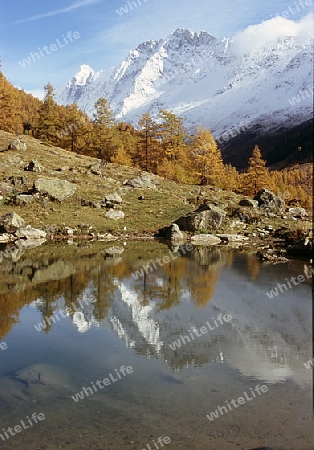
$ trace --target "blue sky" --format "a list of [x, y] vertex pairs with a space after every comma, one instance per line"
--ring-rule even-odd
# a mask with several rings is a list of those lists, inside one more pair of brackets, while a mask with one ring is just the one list
[[[0, 54], [2, 61], [2, 70], [6, 77], [15, 85], [31, 91], [41, 90], [48, 80], [56, 87], [69, 80], [79, 69], [81, 64], [88, 64], [95, 70], [105, 69], [117, 64], [133, 49], [144, 40], [164, 38], [177, 28], [188, 28], [194, 31], [204, 30], [216, 36], [229, 37], [251, 25], [261, 22], [290, 9], [290, 19], [299, 20], [311, 12], [313, 7], [299, 4], [299, 1], [312, 2], [308, 0], [222, 0], [218, 2], [211, 0], [134, 0], [140, 6], [120, 16], [116, 11], [127, 4], [127, 0], [55, 0], [51, 3], [40, 0], [0, 0]], [[43, 56], [22, 68], [19, 62], [40, 50]], [[56, 43], [58, 38], [60, 45], [48, 55], [42, 48]], [[78, 32], [80, 38], [64, 41], [68, 32]]]

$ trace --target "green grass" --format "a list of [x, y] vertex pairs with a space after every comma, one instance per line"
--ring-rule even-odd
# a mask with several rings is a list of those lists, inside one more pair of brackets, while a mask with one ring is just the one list
[[[133, 189], [124, 185], [125, 181], [140, 175], [141, 171], [135, 168], [110, 164], [104, 168], [102, 177], [91, 174], [88, 167], [101, 161], [95, 158], [80, 155], [55, 147], [43, 143], [29, 136], [22, 136], [28, 147], [27, 151], [18, 152], [11, 150], [7, 150], [9, 144], [16, 136], [6, 132], [0, 131], [0, 182], [11, 176], [27, 176], [29, 189], [37, 178], [63, 179], [76, 184], [77, 190], [73, 196], [61, 203], [50, 201], [39, 200], [27, 206], [19, 207], [7, 204], [8, 198], [4, 198], [0, 203], [0, 216], [8, 212], [14, 211], [33, 227], [42, 228], [48, 225], [55, 224], [76, 227], [82, 223], [92, 225], [96, 232], [101, 233], [110, 232], [118, 236], [125, 237], [153, 235], [160, 228], [171, 225], [175, 220], [196, 208], [205, 198], [208, 203], [212, 201], [221, 206], [234, 208], [238, 207], [238, 202], [243, 196], [227, 191], [218, 192], [208, 187], [201, 187], [176, 183], [157, 176], [158, 183], [156, 189]], [[106, 195], [115, 191], [123, 198], [122, 209], [125, 214], [125, 219], [117, 221], [112, 220], [105, 217], [105, 208], [99, 209], [91, 207], [81, 206], [81, 199], [97, 202], [103, 200]], [[284, 220], [277, 218], [267, 218], [260, 216], [265, 225], [270, 223], [275, 227], [286, 226], [290, 229], [300, 228], [309, 229], [311, 224], [307, 222]], [[37, 160], [44, 166], [44, 172], [40, 173], [26, 172], [22, 169], [33, 159]], [[242, 230], [241, 225], [238, 230], [230, 227], [228, 220], [220, 232], [236, 232]], [[248, 227], [247, 231], [252, 232], [257, 226], [253, 224]], [[56, 171], [57, 169], [65, 166], [72, 170]], [[146, 199], [142, 201], [137, 199], [142, 194]], [[197, 200], [200, 189], [204, 195]]]

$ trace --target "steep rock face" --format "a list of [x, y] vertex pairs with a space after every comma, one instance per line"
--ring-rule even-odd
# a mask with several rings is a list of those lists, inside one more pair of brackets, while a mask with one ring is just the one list
[[[106, 70], [95, 72], [88, 66], [83, 65], [78, 73], [65, 85], [56, 90], [56, 100], [64, 105], [75, 102], [83, 109], [92, 114], [96, 100], [102, 96], [108, 99], [117, 119], [136, 122], [144, 112], [149, 111], [154, 117], [160, 108], [171, 109], [177, 114], [185, 118], [187, 126], [192, 130], [196, 125], [209, 126], [220, 144], [249, 129], [253, 129], [257, 132], [270, 133], [281, 127], [291, 128], [308, 120], [312, 115], [312, 82], [313, 66], [312, 39], [295, 36], [278, 36], [262, 45], [243, 50], [237, 37], [230, 39], [216, 38], [205, 32], [196, 33], [183, 29], [178, 29], [165, 39], [156, 41], [148, 41], [141, 44], [126, 57], [119, 66]], [[251, 42], [259, 41], [253, 33]]]

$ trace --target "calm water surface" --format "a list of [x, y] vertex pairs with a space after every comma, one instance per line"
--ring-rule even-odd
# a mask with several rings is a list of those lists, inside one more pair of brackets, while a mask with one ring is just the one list
[[[296, 261], [275, 266], [261, 265], [253, 255], [219, 248], [196, 248], [185, 254], [171, 252], [170, 262], [151, 271], [144, 276], [133, 276], [142, 266], [170, 254], [167, 245], [155, 243], [120, 243], [114, 242], [81, 245], [47, 245], [25, 252], [17, 251], [0, 256], [0, 342], [8, 347], [0, 352], [0, 449], [46, 450], [55, 449], [91, 450], [228, 449], [259, 449], [314, 450], [314, 433], [312, 409], [312, 371], [303, 366], [312, 356], [312, 321], [311, 278], [271, 299], [266, 294], [270, 289], [304, 273], [304, 263]], [[45, 419], [26, 429], [20, 423], [29, 424], [33, 413], [43, 413]], [[267, 392], [252, 396], [257, 385], [267, 387]], [[163, 447], [157, 440], [168, 435], [171, 442]], [[230, 401], [243, 397], [245, 402], [235, 407]], [[21, 425], [21, 430], [13, 435], [8, 430]], [[129, 367], [129, 373], [119, 371], [122, 366]], [[95, 384], [107, 378], [106, 386]], [[53, 316], [49, 324], [44, 318]], [[221, 318], [231, 316], [228, 322]], [[216, 411], [216, 418], [209, 413]]]

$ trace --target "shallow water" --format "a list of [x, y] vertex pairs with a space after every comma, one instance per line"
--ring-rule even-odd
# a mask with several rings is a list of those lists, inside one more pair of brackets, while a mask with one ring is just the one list
[[[241, 449], [246, 450], [262, 448], [293, 450], [309, 450], [314, 448], [314, 435], [312, 417], [312, 371], [303, 366], [312, 356], [312, 310], [310, 277], [270, 299], [265, 292], [304, 273], [304, 263], [297, 261], [275, 266], [261, 265], [253, 255], [216, 248], [195, 248], [189, 252], [172, 252], [162, 243], [98, 243], [81, 246], [46, 245], [10, 259], [7, 252], [0, 266], [0, 341], [8, 346], [0, 352], [0, 447], [7, 449], [120, 449], [157, 450], [161, 448], [178, 449]], [[153, 260], [156, 268], [135, 280], [134, 273]], [[11, 435], [8, 429], [27, 422], [28, 416], [33, 426]], [[39, 332], [35, 326], [54, 313], [54, 321]], [[45, 419], [35, 424], [30, 417], [35, 412], [44, 414]], [[171, 261], [161, 267], [156, 261], [167, 254]], [[158, 438], [166, 436], [172, 441], [162, 447]], [[96, 382], [109, 379], [101, 389]], [[242, 404], [237, 406], [238, 397], [243, 397]], [[81, 392], [81, 399], [75, 396]], [[216, 411], [216, 418], [210, 414]]]

